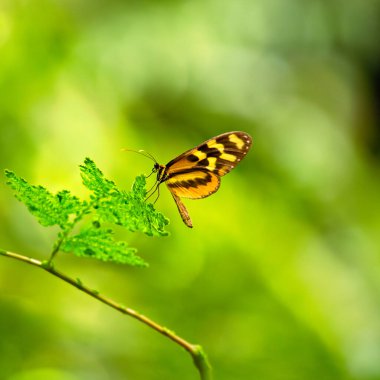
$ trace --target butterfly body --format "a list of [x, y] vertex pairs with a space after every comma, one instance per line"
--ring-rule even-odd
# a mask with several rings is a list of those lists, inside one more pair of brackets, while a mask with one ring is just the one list
[[167, 165], [162, 165], [155, 163], [153, 171], [157, 172], [156, 182], [158, 187], [161, 183], [165, 182], [175, 201], [181, 216], [184, 222], [188, 227], [192, 227], [192, 223], [186, 208], [180, 198], [199, 199], [207, 197], [219, 190], [221, 179], [219, 179], [233, 169], [245, 156], [251, 147], [252, 141], [251, 137], [245, 132], [235, 131], [237, 132], [229, 132], [219, 135], [208, 140], [198, 146], [187, 151], [172, 160]]

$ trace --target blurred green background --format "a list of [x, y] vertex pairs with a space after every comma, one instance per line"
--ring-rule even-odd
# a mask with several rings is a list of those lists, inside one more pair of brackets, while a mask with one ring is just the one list
[[[380, 115], [380, 2], [376, 0], [137, 1], [61, 0], [0, 0], [0, 169], [11, 169], [32, 183], [44, 185], [54, 192], [65, 188], [84, 196], [78, 167], [87, 155], [119, 186], [129, 189], [136, 175], [150, 172], [153, 162], [132, 153], [121, 152], [121, 148], [146, 149], [163, 164], [184, 151], [217, 134], [240, 129], [253, 135], [253, 150], [235, 171], [223, 178], [220, 191], [208, 199], [186, 202], [195, 227], [191, 230], [184, 226], [169, 192], [163, 186], [156, 206], [171, 219], [171, 236], [160, 239], [126, 233], [122, 236], [151, 264], [147, 270], [102, 263], [61, 253], [56, 262], [58, 268], [101, 292], [145, 314], [207, 350], [217, 380], [380, 379]], [[190, 380], [199, 378], [186, 352], [157, 333], [103, 305], [53, 277], [23, 263], [0, 256], [0, 378], [8, 380], [119, 380]], [[41, 259], [47, 258], [57, 230], [42, 228], [14, 198], [3, 176], [0, 187], [0, 247]]]

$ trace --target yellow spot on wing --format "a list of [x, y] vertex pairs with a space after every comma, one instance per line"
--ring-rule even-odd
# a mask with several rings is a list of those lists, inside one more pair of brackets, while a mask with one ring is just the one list
[[207, 154], [198, 150], [195, 150], [191, 153], [194, 155], [198, 157], [199, 161], [200, 161], [206, 158], [207, 156]]
[[213, 169], [216, 167], [216, 163], [217, 159], [216, 157], [209, 157], [208, 160], [209, 163], [208, 168], [212, 170]]
[[244, 140], [240, 139], [236, 134], [232, 134], [230, 135], [229, 136], [229, 140], [233, 143], [235, 143], [239, 150], [243, 148], [245, 144]]
[[222, 159], [233, 162], [236, 161], [237, 157], [234, 155], [229, 154], [225, 153], [222, 153], [220, 157]]
[[207, 146], [211, 149], [215, 149], [219, 150], [219, 152], [223, 153], [224, 149], [224, 145], [219, 143], [217, 143], [215, 139], [212, 140], [207, 143]]

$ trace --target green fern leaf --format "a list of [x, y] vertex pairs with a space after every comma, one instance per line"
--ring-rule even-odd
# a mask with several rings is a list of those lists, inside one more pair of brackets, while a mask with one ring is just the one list
[[[81, 201], [66, 190], [61, 191], [54, 195], [44, 187], [31, 185], [11, 171], [6, 171], [7, 183], [14, 189], [16, 197], [27, 206], [29, 210], [38, 220], [44, 226], [58, 225], [61, 230], [58, 234], [58, 238], [53, 247], [52, 258], [60, 250], [73, 253], [79, 256], [93, 257], [105, 261], [111, 261], [142, 266], [147, 265], [141, 258], [135, 255], [136, 249], [128, 246], [124, 241], [114, 241], [112, 230], [100, 226], [111, 224], [119, 225], [133, 232], [137, 231], [142, 232], [150, 236], [164, 236], [169, 234], [165, 230], [168, 220], [150, 204], [145, 202], [146, 192], [146, 180], [144, 175], [136, 177], [131, 191], [119, 190], [113, 181], [107, 179], [91, 159], [86, 158], [84, 164], [80, 166], [83, 183], [91, 192], [90, 201]], [[75, 226], [88, 214], [92, 224], [90, 228], [82, 229], [77, 235], [71, 235]]]
[[22, 178], [10, 171], [6, 170], [5, 174], [8, 180], [7, 183], [16, 192], [15, 197], [25, 204], [29, 210], [43, 226], [50, 226], [57, 225], [64, 229], [70, 221], [70, 217], [79, 213], [83, 207], [83, 203], [76, 197], [71, 195], [69, 191], [65, 190], [59, 192], [55, 195], [51, 193], [44, 187], [31, 185]]
[[146, 194], [145, 185], [146, 181], [144, 176], [137, 176], [131, 192], [122, 191], [112, 192], [106, 197], [102, 198], [97, 202], [96, 211], [100, 221], [116, 224], [124, 227], [133, 232], [138, 231], [142, 232], [150, 236], [164, 236], [168, 234], [164, 227], [168, 224], [168, 220], [160, 213], [154, 209], [153, 205], [149, 204], [144, 201]]
[[81, 175], [84, 185], [95, 194], [91, 198], [106, 197], [113, 193], [118, 192], [118, 190], [114, 182], [105, 178], [103, 174], [100, 169], [98, 169], [94, 162], [90, 159], [86, 158], [83, 165], [80, 165]]
[[134, 248], [128, 246], [125, 241], [114, 241], [113, 231], [110, 229], [102, 228], [95, 224], [94, 226], [84, 229], [79, 233], [64, 240], [61, 246], [62, 251], [74, 253], [76, 255], [82, 257], [89, 257], [104, 261], [109, 261], [136, 266], [148, 266], [145, 261], [135, 254], [137, 250]]

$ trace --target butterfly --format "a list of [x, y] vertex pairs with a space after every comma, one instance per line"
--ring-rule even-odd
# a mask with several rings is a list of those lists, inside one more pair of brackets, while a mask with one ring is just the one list
[[219, 188], [222, 176], [230, 172], [245, 156], [248, 152], [252, 143], [252, 139], [248, 133], [238, 131], [220, 134], [183, 153], [169, 162], [165, 165], [161, 165], [155, 160], [155, 164], [151, 173], [157, 173], [156, 181], [153, 193], [157, 190], [162, 183], [166, 184], [173, 197], [183, 221], [188, 227], [192, 228], [193, 226], [190, 216], [184, 204], [182, 203], [181, 198], [198, 199], [204, 198], [209, 196], [216, 192]]

